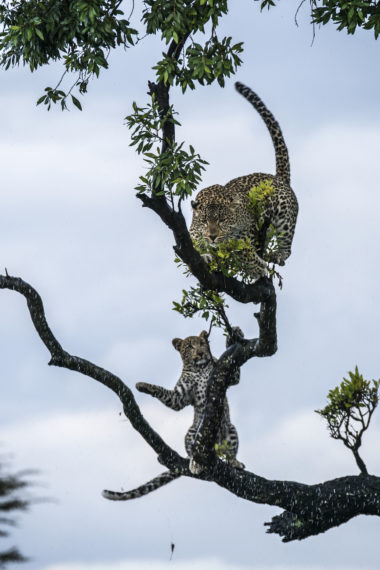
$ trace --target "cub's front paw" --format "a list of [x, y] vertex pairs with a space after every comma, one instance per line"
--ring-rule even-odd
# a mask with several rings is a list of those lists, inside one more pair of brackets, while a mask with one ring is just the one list
[[136, 389], [141, 392], [149, 394], [151, 393], [151, 389], [152, 385], [148, 383], [143, 382], [140, 382], [136, 383]]
[[236, 468], [239, 469], [245, 469], [245, 465], [241, 462], [235, 458], [228, 461], [228, 462], [231, 466]]
[[236, 326], [232, 328], [232, 335], [228, 335], [228, 336], [226, 340], [226, 348], [227, 348], [236, 342], [237, 342], [242, 339], [244, 339], [244, 334], [240, 327]]

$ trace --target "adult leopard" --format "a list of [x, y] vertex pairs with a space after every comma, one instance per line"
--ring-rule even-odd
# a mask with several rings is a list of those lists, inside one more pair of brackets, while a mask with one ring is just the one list
[[[191, 237], [195, 244], [204, 243], [214, 246], [232, 239], [249, 238], [253, 250], [248, 253], [242, 250], [243, 262], [247, 264], [246, 271], [253, 280], [268, 274], [268, 261], [282, 266], [290, 255], [298, 212], [298, 204], [297, 199], [290, 185], [290, 169], [288, 151], [279, 124], [260, 98], [249, 88], [240, 83], [235, 83], [237, 91], [247, 99], [259, 113], [268, 128], [275, 149], [276, 165], [276, 175], [255, 173], [233, 179], [224, 186], [218, 184], [202, 189], [192, 203], [193, 215], [190, 231]], [[277, 247], [265, 261], [262, 257], [263, 253], [258, 245], [264, 243], [266, 235], [262, 236], [258, 235], [260, 229], [266, 233], [274, 230], [277, 240]], [[266, 185], [269, 190], [261, 200], [258, 208], [253, 207], [249, 195], [260, 186]], [[206, 253], [203, 258], [209, 263], [211, 257]]]

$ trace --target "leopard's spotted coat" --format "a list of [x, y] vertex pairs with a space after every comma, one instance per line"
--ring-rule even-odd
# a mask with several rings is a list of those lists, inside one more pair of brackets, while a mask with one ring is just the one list
[[[295, 195], [290, 185], [290, 168], [287, 148], [279, 125], [271, 113], [260, 99], [252, 90], [240, 83], [236, 83], [236, 88], [254, 107], [259, 113], [268, 128], [274, 146], [276, 159], [276, 175], [256, 173], [233, 179], [224, 186], [218, 184], [202, 189], [192, 203], [193, 211], [193, 217], [190, 229], [190, 234], [194, 242], [201, 241], [216, 244], [229, 240], [233, 238], [237, 239], [249, 237], [252, 244], [257, 243], [257, 220], [249, 207], [248, 195], [251, 189], [264, 181], [269, 181], [275, 191], [264, 201], [260, 214], [260, 227], [268, 228], [271, 224], [279, 237], [279, 247], [269, 260], [282, 266], [290, 255], [298, 211], [298, 203]], [[248, 269], [248, 274], [254, 279], [267, 274], [268, 264], [254, 251]], [[206, 253], [205, 260], [209, 261]]]
[[[179, 351], [182, 359], [183, 365], [182, 373], [173, 390], [169, 390], [157, 385], [142, 382], [136, 383], [136, 388], [141, 392], [149, 394], [158, 399], [167, 406], [174, 410], [180, 410], [188, 405], [193, 406], [194, 410], [193, 422], [185, 437], [185, 447], [190, 460], [190, 470], [197, 475], [203, 468], [192, 459], [192, 447], [205, 410], [207, 383], [215, 361], [211, 353], [208, 341], [208, 334], [205, 330], [198, 336], [191, 336], [184, 339], [175, 338], [172, 342], [175, 349]], [[230, 420], [228, 402], [225, 398], [224, 407], [224, 413], [218, 434], [216, 443], [221, 444], [226, 442], [228, 447], [228, 461], [233, 467], [244, 468], [243, 464], [236, 459], [238, 448], [238, 437], [236, 429]], [[143, 485], [131, 491], [123, 492], [103, 491], [103, 496], [112, 500], [127, 500], [137, 498], [149, 493], [177, 478], [178, 474], [170, 472], [165, 472]], [[230, 384], [238, 384], [240, 377], [239, 370], [233, 374]]]

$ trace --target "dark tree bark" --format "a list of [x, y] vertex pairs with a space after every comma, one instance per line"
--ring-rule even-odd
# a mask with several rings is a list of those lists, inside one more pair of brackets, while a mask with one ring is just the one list
[[318, 534], [339, 525], [360, 514], [380, 516], [380, 478], [370, 475], [347, 476], [315, 485], [309, 485], [288, 481], [271, 481], [245, 470], [236, 469], [219, 459], [212, 452], [214, 442], [212, 433], [216, 425], [213, 414], [218, 415], [219, 402], [228, 386], [228, 379], [235, 368], [255, 356], [264, 356], [274, 352], [276, 347], [275, 322], [275, 296], [263, 302], [258, 317], [260, 334], [258, 339], [240, 339], [226, 350], [216, 363], [210, 384], [210, 395], [201, 433], [202, 437], [196, 449], [196, 461], [200, 460], [205, 469], [197, 476], [189, 471], [189, 460], [182, 457], [175, 451], [156, 433], [145, 419], [130, 390], [121, 379], [110, 372], [84, 359], [70, 354], [64, 350], [53, 334], [47, 322], [41, 298], [35, 289], [21, 279], [7, 275], [0, 277], [0, 288], [16, 291], [25, 297], [35, 329], [51, 355], [49, 364], [66, 368], [83, 374], [103, 384], [115, 393], [122, 403], [125, 415], [133, 426], [156, 453], [160, 462], [166, 466], [177, 477], [186, 476], [214, 482], [239, 497], [254, 502], [284, 508], [284, 513], [276, 516], [267, 524], [269, 532], [278, 534], [286, 542]]

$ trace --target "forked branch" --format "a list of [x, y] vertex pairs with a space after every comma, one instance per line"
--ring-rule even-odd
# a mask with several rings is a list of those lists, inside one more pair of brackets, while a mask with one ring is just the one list
[[[300, 483], [284, 481], [270, 481], [248, 471], [234, 468], [219, 459], [211, 462], [200, 475], [194, 476], [189, 470], [189, 461], [181, 456], [168, 446], [143, 417], [131, 391], [118, 377], [106, 370], [82, 358], [71, 355], [64, 350], [53, 334], [47, 322], [41, 298], [35, 289], [21, 279], [7, 275], [0, 277], [0, 288], [16, 291], [25, 297], [35, 329], [51, 355], [50, 365], [60, 366], [81, 373], [105, 385], [117, 395], [123, 406], [124, 412], [134, 427], [159, 457], [160, 462], [166, 465], [172, 475], [163, 479], [168, 482], [182, 475], [212, 481], [243, 499], [258, 503], [264, 503], [283, 508], [286, 512], [273, 518], [268, 531], [279, 534], [286, 541], [305, 538], [339, 525], [360, 514], [370, 514], [380, 516], [380, 478], [369, 475], [363, 475], [340, 478], [317, 485], [305, 485]], [[222, 371], [223, 382], [228, 383], [228, 370], [241, 365], [253, 356], [263, 356], [270, 347], [269, 339], [271, 330], [274, 325], [275, 306], [273, 297], [269, 302], [262, 304], [259, 321], [261, 335], [259, 339], [251, 340], [242, 339], [227, 349], [215, 365]], [[212, 412], [210, 407], [205, 416], [205, 425]], [[201, 446], [198, 456], [202, 457], [202, 450], [208, 446]], [[211, 384], [211, 389], [215, 389], [217, 393], [220, 388]]]

